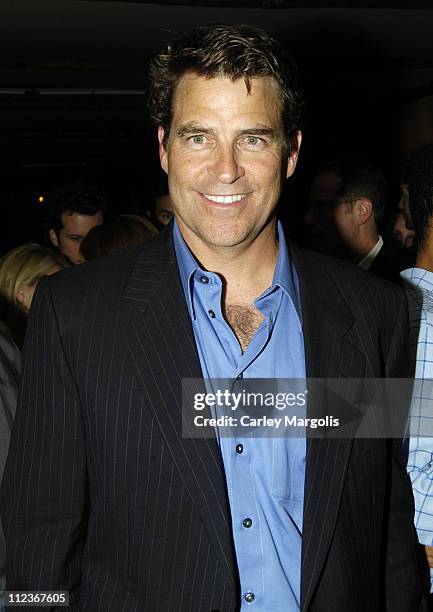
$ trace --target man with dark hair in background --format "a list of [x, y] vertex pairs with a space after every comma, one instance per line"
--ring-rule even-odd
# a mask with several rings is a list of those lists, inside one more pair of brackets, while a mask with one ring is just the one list
[[[407, 376], [406, 304], [401, 291], [343, 262], [301, 250], [287, 241], [275, 213], [284, 180], [294, 173], [300, 147], [302, 99], [293, 62], [278, 43], [266, 33], [246, 25], [208, 25], [183, 34], [156, 57], [151, 66], [151, 112], [158, 131], [161, 166], [167, 173], [176, 220], [152, 242], [119, 252], [40, 283], [28, 330], [23, 385], [1, 499], [8, 544], [8, 589], [67, 589], [72, 610], [191, 611], [330, 612], [410, 612], [422, 609], [410, 483], [402, 462], [401, 440], [314, 437], [224, 437], [219, 428], [183, 437], [182, 380], [195, 379], [200, 390], [205, 378], [270, 379]], [[307, 406], [307, 415], [317, 407], [313, 399]]]
[[83, 183], [80, 180], [66, 184], [60, 185], [47, 195], [45, 207], [47, 232], [50, 242], [59, 252], [68, 258], [71, 263], [76, 264], [82, 263], [83, 259], [80, 253], [80, 244], [82, 240], [92, 228], [103, 223], [107, 210], [107, 196], [95, 186]]
[[384, 215], [387, 197], [387, 184], [384, 176], [373, 164], [356, 158], [341, 158], [324, 164], [319, 170], [312, 184], [310, 195], [310, 208], [305, 217], [305, 223], [309, 227], [308, 244], [310, 248], [348, 260], [362, 268], [394, 282], [400, 283], [399, 273], [405, 266], [400, 260], [399, 252], [385, 244], [379, 233], [379, 228]]

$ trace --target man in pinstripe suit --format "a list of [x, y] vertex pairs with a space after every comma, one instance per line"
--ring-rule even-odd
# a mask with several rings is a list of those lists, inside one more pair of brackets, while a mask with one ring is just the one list
[[161, 165], [168, 174], [176, 221], [153, 243], [129, 249], [41, 282], [31, 313], [25, 352], [23, 385], [1, 499], [8, 551], [8, 589], [69, 589], [73, 611], [232, 611], [236, 610], [333, 612], [364, 611], [408, 612], [422, 609], [410, 488], [401, 458], [401, 441], [390, 440], [225, 438], [182, 438], [181, 381], [186, 378], [217, 377], [403, 377], [407, 375], [406, 305], [399, 290], [345, 263], [300, 250], [289, 244], [274, 216], [283, 178], [293, 174], [300, 146], [300, 98], [295, 72], [278, 44], [266, 34], [248, 26], [204, 26], [179, 38], [157, 57], [151, 69], [153, 118], [158, 123]]

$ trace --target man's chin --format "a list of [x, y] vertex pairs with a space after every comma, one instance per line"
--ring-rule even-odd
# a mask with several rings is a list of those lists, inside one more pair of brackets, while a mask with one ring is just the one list
[[247, 245], [252, 241], [248, 233], [249, 232], [230, 232], [226, 230], [214, 230], [209, 232], [197, 233], [195, 235], [194, 240], [198, 239], [203, 246], [210, 249], [228, 249], [237, 247], [243, 245]]
[[221, 235], [215, 234], [214, 235], [206, 237], [203, 241], [207, 246], [215, 248], [229, 248], [237, 246], [241, 244], [245, 241], [245, 237], [241, 236], [222, 234]]

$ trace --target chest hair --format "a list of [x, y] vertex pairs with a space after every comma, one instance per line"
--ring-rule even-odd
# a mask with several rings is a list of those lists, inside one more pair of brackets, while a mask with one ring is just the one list
[[243, 352], [246, 350], [254, 335], [264, 318], [262, 314], [253, 306], [246, 304], [232, 304], [226, 306], [225, 313], [226, 319], [236, 336]]

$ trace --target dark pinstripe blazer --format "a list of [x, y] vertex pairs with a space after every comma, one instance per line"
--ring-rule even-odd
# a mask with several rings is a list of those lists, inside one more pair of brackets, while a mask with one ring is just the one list
[[[239, 607], [240, 597], [223, 468], [216, 439], [188, 440], [181, 437], [180, 378], [202, 376], [169, 230], [152, 243], [136, 247], [56, 275], [41, 282], [30, 317], [24, 363], [24, 379], [0, 502], [8, 543], [8, 589], [66, 589], [71, 591], [71, 610], [96, 611], [233, 611]], [[383, 440], [314, 440], [308, 440], [301, 586], [303, 611], [318, 612], [381, 611], [405, 612], [419, 609], [421, 595], [417, 571], [410, 485], [401, 464], [399, 446]], [[403, 376], [407, 375], [406, 308], [400, 290], [348, 264], [292, 247], [300, 280], [307, 369], [308, 376], [322, 377]]]

